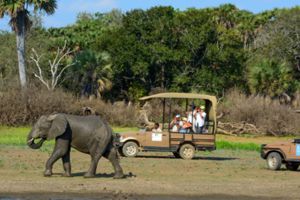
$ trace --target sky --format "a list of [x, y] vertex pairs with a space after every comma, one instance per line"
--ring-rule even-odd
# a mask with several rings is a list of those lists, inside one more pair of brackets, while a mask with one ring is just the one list
[[[152, 7], [161, 5], [164, 6], [171, 6], [175, 8], [180, 10], [184, 10], [192, 7], [197, 8], [216, 7], [222, 4], [230, 3], [236, 5], [238, 8], [250, 11], [256, 13], [275, 8], [290, 8], [296, 6], [300, 6], [300, 0], [57, 0], [58, 4], [58, 7], [54, 15], [48, 16], [43, 16], [43, 26], [47, 28], [52, 27], [62, 27], [74, 23], [79, 12], [107, 12], [113, 9], [118, 9], [124, 12], [129, 11], [133, 9], [147, 9]], [[0, 19], [0, 30], [10, 30], [8, 25], [9, 17], [4, 18]]]

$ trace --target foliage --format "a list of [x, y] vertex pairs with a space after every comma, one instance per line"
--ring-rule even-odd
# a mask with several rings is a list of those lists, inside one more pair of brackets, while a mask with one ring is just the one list
[[[40, 54], [45, 54], [45, 58], [41, 60], [41, 67], [44, 71], [48, 61], [55, 53], [55, 49], [66, 41], [69, 47], [74, 51], [73, 55], [76, 66], [63, 75], [62, 79], [66, 79], [62, 87], [78, 96], [88, 96], [95, 95], [105, 100], [116, 101], [120, 100], [133, 101], [157, 88], [167, 91], [190, 92], [203, 92], [221, 96], [232, 88], [238, 88], [249, 94], [258, 94], [269, 95], [275, 98], [286, 94], [292, 97], [297, 96], [300, 60], [297, 36], [299, 32], [299, 7], [288, 9], [277, 9], [254, 14], [245, 10], [241, 10], [231, 4], [225, 4], [215, 8], [196, 9], [192, 8], [182, 11], [169, 7], [158, 6], [147, 10], [136, 9], [125, 13], [116, 10], [106, 13], [79, 13], [75, 24], [60, 28], [52, 28], [45, 30], [38, 26], [27, 35], [27, 51], [34, 47]], [[15, 49], [6, 47], [14, 45], [15, 41], [11, 33], [3, 32], [0, 35], [1, 46], [0, 61], [0, 80], [3, 85], [15, 81], [17, 59], [6, 59]], [[33, 64], [28, 62], [29, 81], [33, 79]]]
[[[15, 37], [11, 34], [7, 32], [0, 32], [0, 58], [0, 89], [3, 89], [4, 85], [10, 80], [14, 78], [16, 73], [17, 73], [17, 68], [11, 66], [17, 66], [17, 58], [11, 55], [15, 55], [16, 50], [15, 43]], [[7, 58], [11, 58], [12, 59], [7, 59]], [[6, 48], [9, 47], [11, 48]]]
[[30, 12], [29, 8], [33, 7], [34, 12], [42, 11], [48, 14], [53, 14], [56, 8], [56, 0], [19, 0], [15, 1], [1, 0], [0, 3], [0, 19], [7, 15], [10, 17], [9, 23], [12, 29], [16, 34], [17, 49], [18, 61], [20, 81], [22, 88], [26, 89], [26, 78], [25, 45], [25, 40], [26, 32], [32, 27], [32, 22], [29, 16]]
[[104, 30], [113, 30], [120, 26], [121, 21], [123, 16], [121, 12], [117, 10], [113, 10], [110, 12], [105, 14], [101, 13], [90, 14], [88, 13], [80, 13], [78, 14], [76, 23], [73, 25], [61, 28], [50, 28], [48, 31], [48, 37], [52, 38], [54, 45], [61, 45], [66, 41], [71, 48], [78, 50], [98, 50], [98, 47], [101, 42], [103, 35]]
[[[0, 70], [0, 90], [14, 86], [18, 84], [17, 76], [18, 72], [18, 62], [16, 54], [16, 49], [15, 45], [16, 43], [16, 39], [13, 33], [7, 32], [0, 32]], [[43, 59], [41, 61], [41, 67], [43, 71], [48, 64], [48, 60], [51, 59], [56, 50], [56, 47], [52, 49], [51, 41], [45, 39], [46, 35], [46, 31], [40, 27], [36, 29], [32, 29], [27, 33], [26, 38], [26, 43], [25, 54], [30, 55], [33, 48], [42, 55], [43, 55]], [[34, 77], [33, 73], [36, 68], [33, 62], [29, 58], [28, 56], [26, 61], [28, 81], [30, 82], [34, 82]]]
[[[114, 34], [109, 31], [109, 36], [105, 47], [110, 54], [112, 54], [114, 71], [117, 71], [114, 90], [121, 91], [121, 98], [125, 98], [133, 100], [134, 94], [141, 94], [148, 93], [153, 88], [160, 87], [168, 90], [181, 91], [204, 91], [215, 94], [220, 94], [223, 90], [235, 86], [239, 86], [243, 87], [245, 83], [242, 75], [244, 70], [243, 65], [246, 59], [245, 53], [243, 49], [243, 43], [240, 39], [240, 33], [232, 27], [228, 27], [223, 22], [218, 25], [214, 16], [224, 14], [223, 11], [219, 13], [218, 9], [191, 9], [182, 12], [176, 11], [170, 7], [154, 7], [146, 11], [140, 10], [136, 10], [126, 13], [123, 19], [123, 26]], [[233, 19], [227, 16], [223, 16], [221, 20], [234, 24], [237, 18]], [[233, 6], [228, 7], [236, 12], [240, 12]], [[141, 85], [141, 92], [138, 88], [133, 85]], [[123, 80], [119, 78], [124, 76]]]
[[[278, 10], [272, 19], [264, 26], [255, 39], [253, 52], [251, 56], [251, 60], [256, 60], [258, 59], [257, 63], [265, 63], [266, 71], [270, 71], [271, 64], [275, 68], [272, 73], [276, 75], [272, 77], [281, 79], [277, 81], [272, 83], [269, 82], [269, 86], [265, 85], [267, 89], [276, 95], [283, 92], [291, 96], [293, 96], [296, 90], [299, 90], [298, 83], [299, 85], [300, 69], [300, 45], [299, 41], [300, 29], [300, 7], [295, 7], [295, 8], [283, 10]], [[274, 88], [274, 84], [282, 85]], [[269, 60], [271, 61], [262, 61], [262, 59]], [[278, 74], [283, 74], [279, 78]], [[256, 71], [256, 69], [251, 70]], [[250, 69], [249, 73], [251, 73]]]
[[220, 140], [216, 142], [217, 149], [221, 149], [236, 150], [240, 150], [255, 151], [259, 152], [261, 149], [261, 145], [253, 143], [245, 143], [233, 142]]
[[100, 53], [95, 52], [90, 50], [85, 50], [87, 51], [82, 51], [76, 54], [74, 58], [75, 66], [71, 68], [69, 75], [74, 78], [70, 81], [64, 84], [71, 86], [73, 91], [74, 90], [78, 92], [83, 96], [87, 96], [94, 95], [100, 98], [104, 92], [111, 89], [112, 85], [111, 79], [112, 77], [112, 71], [110, 62], [110, 58], [108, 54], [104, 52]]
[[273, 97], [279, 96], [285, 93], [293, 94], [296, 90], [297, 86], [297, 82], [294, 80], [293, 75], [292, 67], [286, 62], [281, 62], [273, 60], [262, 59], [262, 60], [257, 59], [253, 63], [249, 64], [248, 84], [252, 93], [257, 94]]

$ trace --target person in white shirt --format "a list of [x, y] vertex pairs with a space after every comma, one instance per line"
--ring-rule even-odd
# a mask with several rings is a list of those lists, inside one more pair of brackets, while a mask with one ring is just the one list
[[179, 132], [180, 129], [183, 125], [183, 123], [181, 119], [181, 115], [179, 114], [177, 114], [173, 120], [172, 120], [170, 124], [171, 132]]
[[193, 124], [194, 132], [197, 133], [203, 133], [204, 124], [205, 122], [206, 114], [204, 110], [205, 110], [205, 107], [203, 106], [199, 106], [201, 107], [197, 107], [194, 113], [194, 120]]
[[155, 123], [154, 128], [152, 130], [153, 133], [161, 133], [162, 131], [159, 127], [159, 123]]

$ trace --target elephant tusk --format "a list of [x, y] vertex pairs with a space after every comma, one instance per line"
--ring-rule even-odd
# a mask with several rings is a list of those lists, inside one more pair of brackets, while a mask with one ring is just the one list
[[26, 142], [29, 144], [31, 144], [34, 139], [35, 138], [32, 138]]

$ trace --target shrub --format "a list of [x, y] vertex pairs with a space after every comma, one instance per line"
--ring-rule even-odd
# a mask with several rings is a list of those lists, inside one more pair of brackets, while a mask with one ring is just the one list
[[67, 113], [69, 105], [71, 105], [74, 101], [73, 96], [64, 92], [60, 90], [51, 91], [45, 90], [41, 90], [35, 87], [31, 87], [23, 92], [18, 89], [12, 89], [8, 91], [1, 93], [0, 110], [0, 123], [7, 125], [22, 125], [31, 124], [38, 119], [41, 115], [46, 114], [50, 114], [54, 112], [60, 112]]
[[22, 93], [20, 89], [13, 89], [0, 93], [0, 124], [12, 126], [33, 124], [40, 116], [55, 113], [62, 113], [82, 115], [83, 113], [83, 107], [91, 107], [100, 116], [111, 124], [119, 126], [134, 126], [136, 123], [136, 110], [134, 106], [127, 105], [123, 102], [118, 102], [113, 104], [104, 102], [98, 99], [92, 100], [85, 99], [81, 100], [76, 99], [74, 96], [59, 89], [54, 91], [42, 90], [36, 87], [31, 87]]
[[299, 134], [300, 130], [300, 116], [290, 107], [286, 105], [280, 104], [278, 100], [273, 100], [269, 98], [260, 96], [247, 96], [236, 90], [229, 92], [228, 94], [223, 102], [219, 106], [219, 111], [225, 113], [224, 120], [227, 122], [246, 122], [255, 125], [260, 131], [262, 133], [274, 135]]
[[113, 104], [109, 102], [105, 102], [98, 99], [88, 100], [89, 99], [84, 99], [82, 100], [76, 101], [76, 103], [71, 106], [69, 111], [70, 113], [75, 114], [81, 115], [82, 113], [82, 108], [84, 107], [88, 107], [92, 108], [95, 112], [96, 114], [100, 116], [111, 124], [118, 126], [134, 126], [136, 125], [137, 117], [137, 112], [135, 107], [129, 104], [128, 105], [124, 102], [117, 102]]

